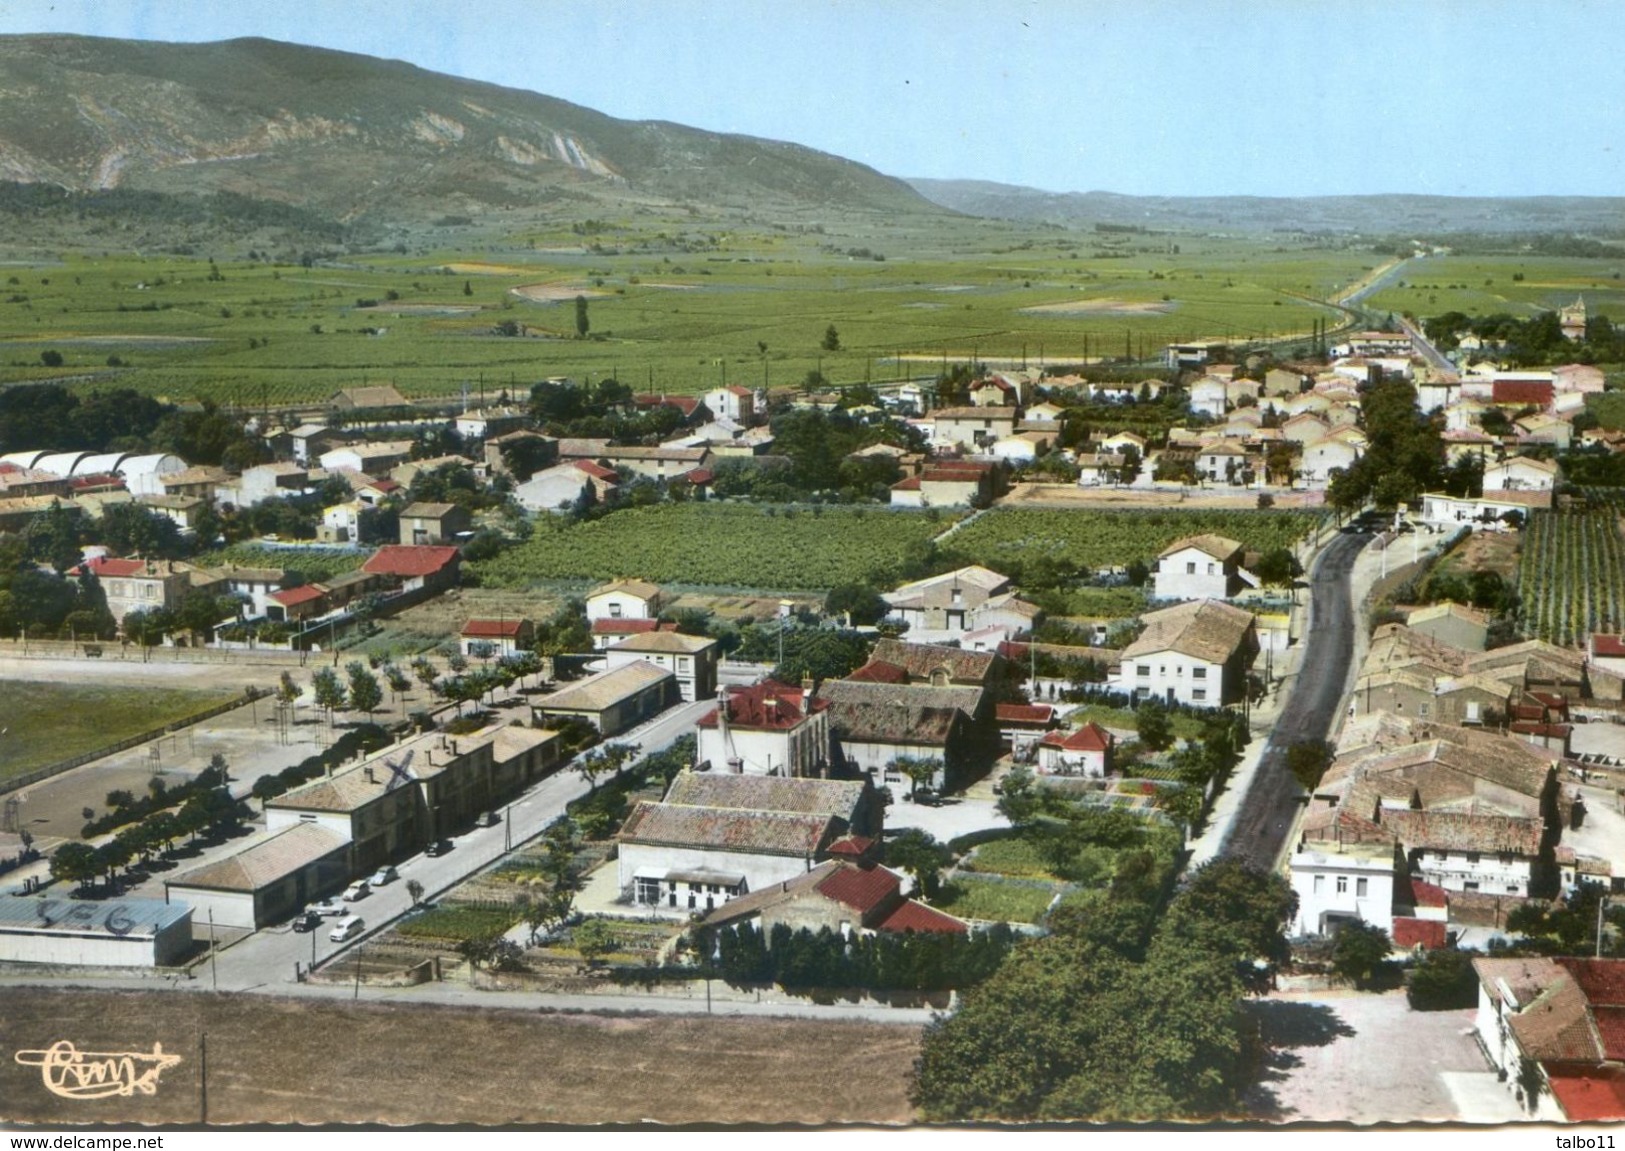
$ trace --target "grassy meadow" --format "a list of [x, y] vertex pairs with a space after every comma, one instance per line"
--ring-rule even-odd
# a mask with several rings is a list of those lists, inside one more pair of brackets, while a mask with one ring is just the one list
[[1452, 256], [1430, 257], [1408, 264], [1401, 274], [1372, 294], [1365, 303], [1374, 311], [1406, 313], [1426, 317], [1454, 310], [1471, 315], [1504, 312], [1523, 318], [1571, 304], [1577, 296], [1584, 295], [1589, 309], [1617, 317], [1625, 314], [1625, 252], [1618, 259], [1503, 256]]
[[[239, 258], [80, 251], [49, 262], [12, 260], [0, 267], [0, 384], [59, 378], [79, 386], [122, 385], [176, 400], [205, 398], [251, 407], [320, 401], [342, 386], [392, 381], [409, 395], [453, 395], [466, 383], [492, 393], [558, 374], [593, 380], [611, 374], [638, 388], [694, 393], [722, 381], [789, 386], [816, 368], [838, 384], [895, 377], [900, 355], [918, 375], [946, 358], [1046, 362], [1157, 352], [1170, 339], [1255, 338], [1303, 333], [1338, 313], [1314, 302], [1359, 279], [1380, 261], [1370, 253], [1312, 248], [1301, 238], [1228, 239], [1181, 235], [1095, 234], [973, 220], [877, 227], [752, 225], [710, 229], [659, 217], [583, 223], [492, 241], [471, 233], [461, 245], [440, 230], [417, 252], [361, 255], [308, 267]], [[577, 338], [575, 299], [588, 298], [589, 337]], [[820, 347], [830, 323], [840, 331], [840, 351]], [[47, 349], [61, 353], [63, 364], [48, 368], [40, 359]], [[510, 321], [523, 335], [496, 335]]]
[[0, 697], [5, 699], [4, 734], [0, 734], [0, 779], [12, 777], [116, 742], [205, 710], [241, 692], [149, 688], [135, 694], [124, 688], [6, 680], [0, 687]]

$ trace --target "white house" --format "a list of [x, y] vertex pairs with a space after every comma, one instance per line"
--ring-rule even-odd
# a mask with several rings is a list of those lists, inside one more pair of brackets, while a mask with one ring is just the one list
[[1188, 408], [1194, 413], [1208, 416], [1214, 419], [1222, 419], [1225, 413], [1228, 390], [1227, 381], [1210, 376], [1206, 376], [1193, 383], [1189, 390]]
[[643, 660], [671, 672], [675, 676], [681, 698], [685, 703], [709, 698], [714, 694], [718, 657], [716, 640], [710, 637], [687, 635], [674, 631], [658, 630], [626, 638], [605, 650], [608, 670], [612, 671]]
[[1153, 698], [1200, 707], [1217, 707], [1243, 697], [1247, 673], [1259, 649], [1254, 618], [1250, 612], [1206, 598], [1143, 615], [1144, 632], [1122, 652], [1117, 688], [1141, 700]]
[[1362, 454], [1363, 438], [1356, 432], [1344, 430], [1304, 445], [1299, 470], [1300, 477], [1312, 488], [1325, 487], [1335, 474], [1351, 468]]
[[1154, 599], [1226, 599], [1240, 591], [1243, 586], [1253, 581], [1242, 573], [1241, 563], [1243, 548], [1240, 542], [1213, 534], [1204, 534], [1179, 540], [1165, 548], [1156, 563]]
[[873, 788], [868, 783], [734, 774], [680, 772], [661, 802], [639, 801], [618, 835], [617, 882], [636, 905], [682, 916], [709, 911], [735, 897], [793, 879], [829, 857], [829, 849], [846, 835], [879, 836], [883, 824]]
[[1541, 491], [1550, 490], [1555, 486], [1559, 466], [1553, 461], [1541, 460], [1520, 456], [1514, 456], [1486, 466], [1483, 477], [1483, 489], [1487, 491], [1504, 490], [1528, 490]]
[[604, 619], [623, 620], [644, 620], [658, 618], [662, 600], [660, 587], [646, 581], [633, 579], [620, 579], [594, 589], [586, 598], [586, 617], [589, 622]]
[[575, 464], [562, 464], [532, 474], [530, 478], [515, 487], [512, 497], [529, 512], [555, 512], [572, 510], [592, 486], [591, 478]]
[[712, 770], [747, 774], [821, 778], [827, 774], [830, 746], [828, 702], [814, 699], [809, 686], [793, 687], [769, 679], [751, 686], [728, 688], [718, 700], [718, 707], [697, 721], [697, 762], [710, 764]]
[[1396, 863], [1392, 843], [1360, 843], [1338, 844], [1316, 842], [1292, 854], [1290, 862], [1290, 880], [1299, 902], [1291, 933], [1296, 936], [1324, 936], [1332, 933], [1340, 923], [1359, 920], [1388, 932], [1392, 932]]
[[728, 386], [714, 389], [705, 393], [702, 399], [705, 405], [715, 418], [728, 421], [740, 427], [750, 426], [754, 418], [755, 408], [755, 394], [752, 389], [739, 386]]

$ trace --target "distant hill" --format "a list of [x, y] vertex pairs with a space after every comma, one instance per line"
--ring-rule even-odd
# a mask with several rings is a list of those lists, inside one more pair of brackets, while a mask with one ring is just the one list
[[914, 179], [907, 181], [929, 201], [968, 215], [1073, 226], [1099, 224], [1153, 228], [1243, 232], [1294, 231], [1377, 234], [1518, 233], [1575, 232], [1617, 236], [1625, 234], [1625, 198], [1573, 197], [1476, 198], [1395, 194], [1385, 195], [1280, 198], [1260, 197], [1176, 197], [1130, 196], [1105, 192], [1057, 193], [985, 181]]
[[300, 207], [340, 223], [433, 219], [560, 202], [649, 200], [758, 211], [853, 210], [894, 214], [939, 212], [904, 183], [854, 162], [789, 143], [709, 132], [670, 123], [624, 121], [547, 96], [429, 72], [406, 63], [261, 39], [179, 44], [53, 35], [0, 36], [0, 180], [80, 191], [115, 189], [147, 193], [202, 195], [221, 192]]

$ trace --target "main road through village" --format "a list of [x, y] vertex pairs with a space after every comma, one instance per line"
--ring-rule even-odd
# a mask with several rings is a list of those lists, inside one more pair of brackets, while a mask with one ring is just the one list
[[1355, 561], [1370, 539], [1369, 535], [1339, 534], [1319, 555], [1311, 570], [1310, 617], [1298, 666], [1298, 676], [1268, 740], [1248, 790], [1221, 846], [1220, 855], [1242, 858], [1264, 869], [1273, 869], [1295, 824], [1299, 804], [1298, 787], [1286, 764], [1288, 748], [1303, 740], [1326, 740], [1341, 710], [1354, 648], [1354, 614], [1351, 595], [1351, 575]]

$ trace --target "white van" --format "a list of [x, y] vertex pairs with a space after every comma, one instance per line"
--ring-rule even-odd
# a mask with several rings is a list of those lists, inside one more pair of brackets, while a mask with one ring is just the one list
[[363, 919], [355, 915], [341, 919], [330, 932], [329, 939], [333, 942], [346, 942], [361, 934], [365, 927]]

